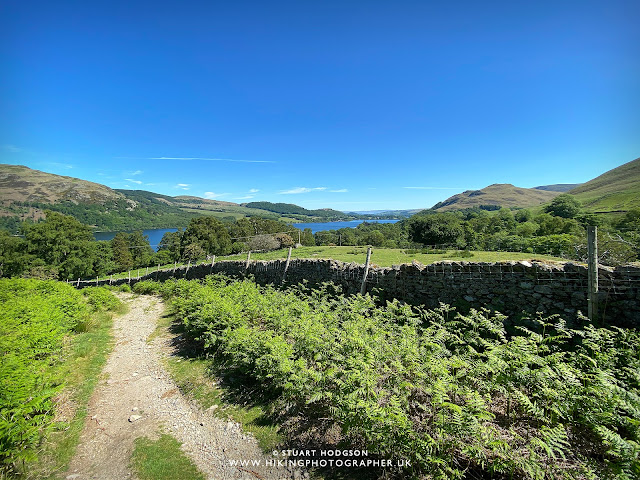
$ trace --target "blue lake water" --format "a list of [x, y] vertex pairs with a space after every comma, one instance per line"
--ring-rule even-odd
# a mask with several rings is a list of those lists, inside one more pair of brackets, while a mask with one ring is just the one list
[[[175, 228], [170, 228], [166, 229], [155, 229], [143, 230], [143, 235], [148, 236], [151, 246], [156, 252], [158, 249], [158, 247], [163, 236], [166, 232], [174, 232], [178, 230]], [[94, 232], [94, 237], [98, 240], [110, 240], [114, 238], [117, 232]]]
[[362, 220], [342, 221], [318, 223], [297, 223], [293, 224], [294, 227], [303, 230], [306, 228], [310, 228], [313, 234], [319, 231], [336, 230], [343, 228], [355, 228], [363, 222], [374, 223], [396, 223], [400, 221], [399, 219], [390, 219], [386, 220]]
[[[365, 221], [365, 220], [353, 220], [351, 221], [343, 221], [319, 223], [296, 223], [292, 225], [296, 228], [302, 230], [306, 228], [310, 228], [313, 234], [319, 231], [332, 230], [337, 230], [341, 228], [355, 228]], [[165, 229], [153, 229], [143, 230], [143, 235], [147, 235], [152, 248], [157, 251], [158, 247], [163, 236], [167, 232], [176, 232], [177, 228], [169, 228]], [[115, 236], [117, 232], [94, 232], [94, 237], [98, 240], [110, 240]], [[390, 220], [366, 220], [368, 223], [395, 223], [401, 220], [397, 219]]]

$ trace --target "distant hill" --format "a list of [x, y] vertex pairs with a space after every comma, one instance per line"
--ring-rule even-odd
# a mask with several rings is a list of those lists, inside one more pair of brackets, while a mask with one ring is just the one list
[[44, 210], [52, 210], [73, 216], [82, 222], [101, 230], [115, 231], [154, 228], [185, 227], [191, 218], [202, 215], [211, 215], [227, 221], [249, 216], [257, 216], [289, 222], [306, 222], [355, 219], [359, 217], [330, 209], [308, 210], [293, 204], [275, 204], [268, 202], [257, 202], [242, 205], [234, 203], [183, 195], [175, 197], [142, 190], [112, 189], [104, 185], [75, 178], [47, 173], [21, 166], [0, 164], [0, 227], [15, 231], [20, 223], [25, 220], [38, 221], [44, 217]]
[[458, 210], [473, 208], [482, 208], [491, 209], [497, 207], [530, 207], [539, 205], [550, 201], [561, 192], [556, 191], [549, 191], [537, 189], [529, 189], [516, 187], [510, 184], [494, 184], [479, 190], [468, 190], [450, 197], [444, 201], [437, 203], [431, 210], [441, 211]]
[[567, 192], [577, 197], [586, 209], [593, 212], [621, 212], [640, 207], [640, 158], [634, 160], [609, 171]]
[[71, 177], [55, 175], [17, 165], [0, 165], [0, 201], [5, 202], [33, 202], [56, 203], [66, 201], [77, 203], [103, 204], [108, 201], [114, 201], [126, 198], [107, 186]]
[[353, 218], [343, 212], [327, 208], [323, 209], [309, 210], [294, 204], [265, 202], [250, 202], [241, 205], [245, 207], [265, 210], [276, 213], [289, 216], [300, 216], [315, 217], [334, 220], [347, 220]]
[[559, 192], [563, 193], [575, 188], [582, 184], [552, 184], [554, 185], [538, 186], [533, 189], [539, 190]]
[[379, 218], [406, 218], [411, 216], [425, 209], [409, 209], [407, 210], [381, 210], [359, 211], [350, 211], [345, 213], [356, 215], [364, 215]]

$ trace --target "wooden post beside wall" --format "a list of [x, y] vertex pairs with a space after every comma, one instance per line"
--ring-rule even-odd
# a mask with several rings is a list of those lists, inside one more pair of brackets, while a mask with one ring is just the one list
[[366, 261], [364, 271], [364, 273], [361, 286], [361, 292], [360, 290], [361, 295], [364, 295], [366, 291], [366, 283], [369, 269], [371, 253], [372, 253], [372, 248], [368, 246]]
[[587, 294], [588, 308], [588, 317], [591, 322], [597, 321], [598, 315], [598, 268], [597, 245], [597, 226], [588, 226], [587, 229], [588, 251], [588, 290]]
[[289, 267], [291, 257], [292, 253], [292, 247], [289, 247], [288, 253], [284, 270], [282, 279], [282, 283], [284, 283], [286, 278], [287, 271]]
[[246, 263], [245, 268], [246, 271], [248, 268], [250, 263], [251, 251], [248, 251]]

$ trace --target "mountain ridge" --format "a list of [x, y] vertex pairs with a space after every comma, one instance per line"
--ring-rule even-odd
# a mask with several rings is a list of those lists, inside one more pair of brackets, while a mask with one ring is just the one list
[[473, 208], [481, 208], [492, 209], [489, 207], [533, 207], [550, 201], [562, 192], [517, 187], [511, 184], [493, 184], [478, 190], [466, 190], [458, 194], [452, 196], [441, 202], [436, 203], [431, 210], [440, 211], [459, 210]]

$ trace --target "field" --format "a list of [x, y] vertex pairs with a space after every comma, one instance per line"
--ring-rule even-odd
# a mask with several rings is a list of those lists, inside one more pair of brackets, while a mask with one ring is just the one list
[[[413, 253], [404, 249], [395, 249], [373, 248], [371, 263], [381, 267], [388, 267], [417, 261], [425, 265], [444, 260], [480, 262], [493, 262], [513, 260], [539, 260], [562, 261], [560, 258], [551, 256], [516, 252], [497, 252], [475, 251], [468, 252], [456, 250], [443, 250], [436, 253]], [[320, 247], [303, 247], [292, 250], [292, 258], [307, 258], [330, 259], [361, 264], [365, 264], [367, 247], [340, 246], [324, 246]], [[265, 260], [286, 259], [288, 250], [284, 249], [271, 252], [251, 254], [251, 260]], [[245, 254], [221, 257], [220, 260], [235, 260], [247, 258]]]
[[[517, 252], [498, 252], [474, 251], [468, 252], [455, 250], [437, 251], [440, 253], [415, 253], [402, 249], [392, 249], [374, 248], [372, 253], [371, 262], [373, 266], [386, 267], [410, 263], [414, 260], [425, 265], [444, 260], [456, 261], [489, 262], [531, 260], [566, 261], [560, 258], [552, 256]], [[360, 264], [365, 264], [367, 247], [340, 246], [322, 246], [320, 247], [302, 247], [292, 250], [292, 259], [332, 259], [348, 263], [354, 262]], [[267, 260], [287, 259], [288, 248], [275, 251], [251, 254], [251, 260]], [[136, 278], [159, 270], [155, 267], [144, 267], [131, 270], [131, 278]], [[233, 261], [246, 260], [247, 253], [217, 257], [215, 261]], [[114, 275], [100, 277], [99, 280], [127, 278], [130, 272], [122, 272]], [[160, 271], [173, 268], [174, 264], [159, 265]], [[188, 263], [180, 262], [176, 266], [184, 266]]]

